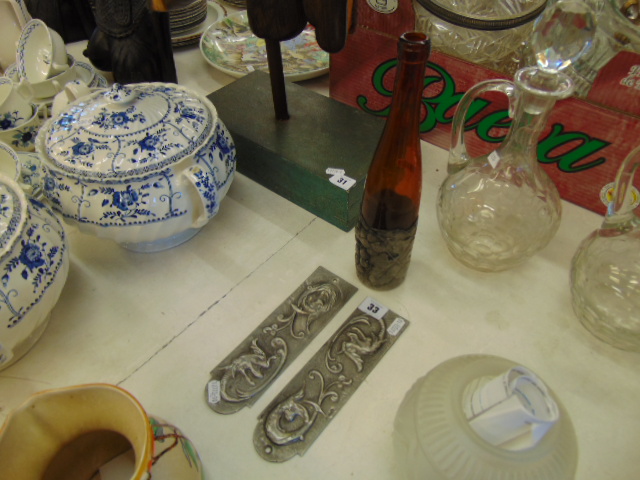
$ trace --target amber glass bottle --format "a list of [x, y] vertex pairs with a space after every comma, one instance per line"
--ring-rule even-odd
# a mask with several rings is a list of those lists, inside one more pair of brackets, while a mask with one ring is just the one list
[[409, 264], [417, 226], [422, 180], [422, 172], [419, 128], [426, 63], [430, 52], [430, 41], [423, 32], [407, 32], [401, 36], [398, 45], [398, 63], [390, 112], [367, 175], [359, 222], [356, 227], [356, 267], [359, 279], [368, 287], [381, 290], [394, 288], [404, 281]]

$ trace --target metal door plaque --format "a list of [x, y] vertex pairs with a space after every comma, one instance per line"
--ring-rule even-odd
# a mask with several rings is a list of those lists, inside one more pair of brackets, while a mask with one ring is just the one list
[[297, 455], [303, 455], [396, 340], [408, 325], [407, 321], [369, 297], [349, 317], [338, 330], [311, 359], [259, 416], [258, 424], [254, 432], [254, 445], [260, 457], [273, 462], [283, 462]]
[[205, 394], [208, 405], [217, 413], [226, 414], [234, 413], [246, 406], [251, 406], [278, 376], [325, 326], [356, 292], [357, 288], [322, 267], [318, 268], [232, 352], [211, 371], [211, 378], [207, 384]]

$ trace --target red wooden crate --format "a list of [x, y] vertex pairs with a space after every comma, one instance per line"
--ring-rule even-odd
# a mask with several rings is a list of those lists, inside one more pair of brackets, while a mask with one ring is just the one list
[[[602, 188], [614, 181], [620, 163], [640, 142], [640, 54], [625, 52], [620, 54], [601, 71], [587, 99], [571, 98], [559, 101], [551, 114], [538, 146], [538, 159], [555, 183], [564, 199], [604, 215], [606, 208], [601, 199]], [[414, 29], [415, 18], [410, 0], [399, 0], [395, 12], [384, 14], [372, 9], [366, 0], [358, 0], [358, 27], [342, 51], [331, 56], [330, 97], [380, 116], [386, 116], [391, 99], [398, 37], [404, 32]], [[451, 123], [458, 101], [469, 88], [481, 81], [506, 76], [486, 68], [433, 50], [426, 75], [428, 85], [423, 94], [424, 114], [421, 129], [423, 139], [442, 148], [449, 148]], [[505, 135], [508, 118], [506, 97], [486, 96], [487, 104], [467, 124], [466, 142], [470, 154], [477, 155], [493, 150]]]

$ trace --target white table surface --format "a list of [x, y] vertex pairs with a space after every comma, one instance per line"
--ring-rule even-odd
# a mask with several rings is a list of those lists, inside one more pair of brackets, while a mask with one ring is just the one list
[[[366, 289], [356, 278], [354, 263], [354, 233], [345, 233], [238, 173], [216, 217], [192, 240], [168, 251], [137, 255], [107, 240], [87, 236], [68, 226], [71, 260], [68, 280], [45, 333], [33, 349], [16, 364], [0, 372], [0, 421], [28, 396], [43, 389], [104, 381], [126, 388], [151, 412], [178, 426], [193, 441], [202, 458], [206, 479], [241, 480], [264, 479], [347, 479], [396, 480], [392, 440], [393, 420], [402, 398], [415, 381], [441, 362], [459, 355], [478, 353], [502, 356], [531, 368], [553, 389], [569, 411], [579, 440], [578, 480], [632, 480], [640, 477], [640, 376], [638, 355], [617, 350], [593, 338], [581, 325], [571, 309], [568, 275], [571, 258], [581, 240], [600, 225], [601, 217], [565, 201], [561, 227], [550, 245], [521, 268], [497, 274], [482, 274], [461, 266], [448, 252], [440, 236], [435, 213], [436, 192], [446, 173], [446, 152], [423, 141], [424, 184], [419, 227], [408, 277], [403, 285], [384, 294]], [[267, 463], [254, 452], [252, 436], [260, 412], [366, 296], [372, 296], [412, 322], [410, 326], [304, 456], [279, 464]], [[318, 266], [323, 266], [360, 288], [354, 297], [252, 408], [227, 416], [215, 414], [205, 403], [204, 388], [211, 370], [268, 315]], [[234, 80], [208, 65], [195, 47], [175, 52], [180, 83], [206, 94]], [[303, 84], [327, 95], [329, 80], [327, 76]], [[80, 58], [82, 44], [70, 45], [70, 52]]]

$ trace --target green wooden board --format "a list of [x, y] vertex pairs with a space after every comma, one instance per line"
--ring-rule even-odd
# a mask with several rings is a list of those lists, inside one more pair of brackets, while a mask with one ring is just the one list
[[[212, 93], [208, 97], [216, 107], [220, 118], [229, 129], [237, 148], [237, 168], [239, 172], [345, 231], [349, 231], [357, 223], [366, 175], [384, 125], [384, 120], [290, 82], [285, 83], [290, 120], [276, 121], [274, 112], [269, 74], [255, 71]], [[344, 169], [345, 175], [357, 181], [348, 191], [330, 182], [327, 168]]]

